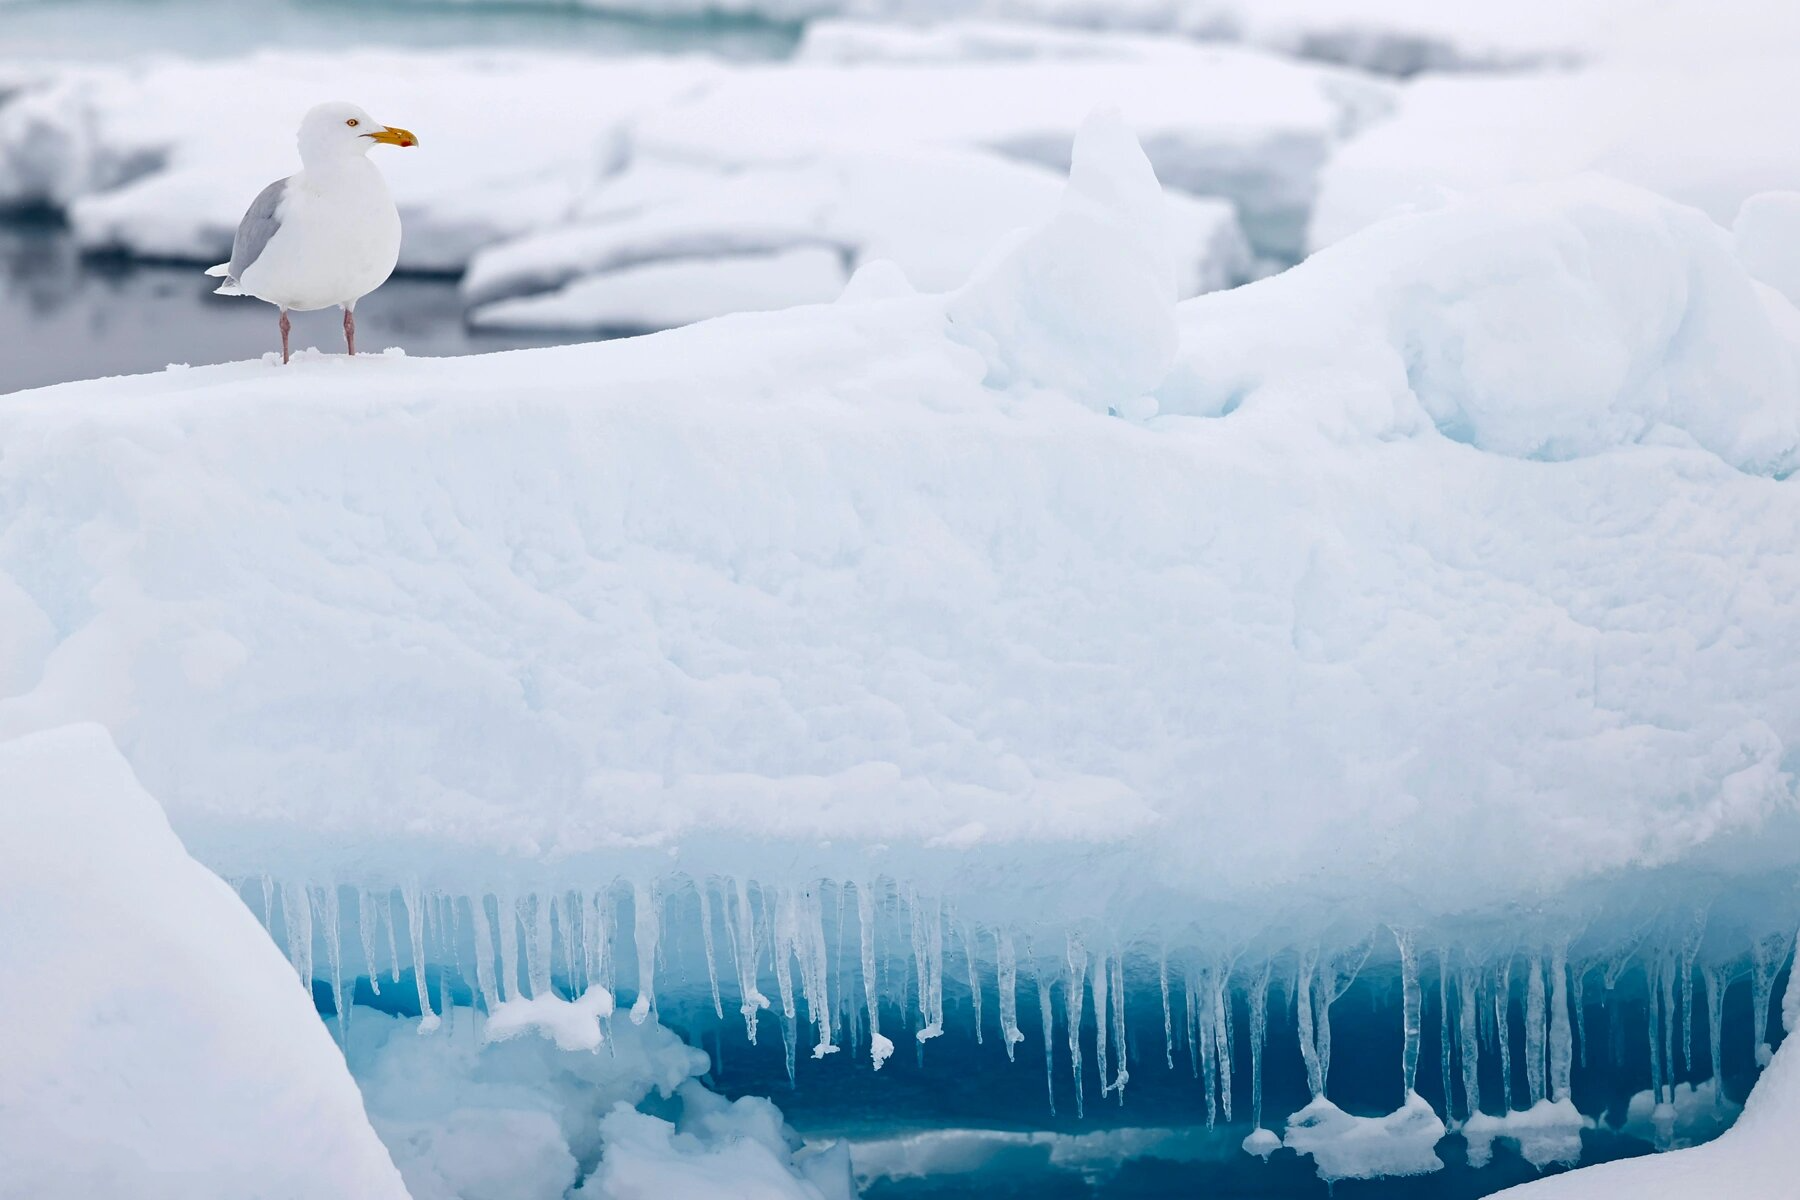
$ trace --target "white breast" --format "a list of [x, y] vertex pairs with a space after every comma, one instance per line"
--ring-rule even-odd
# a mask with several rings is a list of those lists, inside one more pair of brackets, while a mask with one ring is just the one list
[[374, 164], [359, 156], [332, 165], [328, 172], [310, 168], [291, 177], [278, 217], [281, 225], [252, 265], [245, 269], [238, 283], [242, 291], [297, 312], [351, 303], [384, 283], [397, 262], [401, 236], [400, 219], [386, 184]]

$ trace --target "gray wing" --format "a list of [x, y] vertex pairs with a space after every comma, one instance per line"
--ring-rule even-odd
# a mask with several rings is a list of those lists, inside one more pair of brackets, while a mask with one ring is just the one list
[[244, 271], [255, 262], [273, 235], [280, 227], [277, 211], [286, 191], [288, 180], [282, 179], [269, 185], [259, 193], [242, 219], [236, 232], [230, 261], [225, 276], [234, 283], [240, 279]]

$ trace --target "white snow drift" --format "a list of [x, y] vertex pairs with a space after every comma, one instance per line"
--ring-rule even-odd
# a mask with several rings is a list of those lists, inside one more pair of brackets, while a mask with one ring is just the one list
[[0, 1197], [39, 1200], [109, 1196], [203, 1200], [312, 1195], [406, 1200], [400, 1174], [370, 1127], [355, 1085], [289, 966], [229, 887], [192, 860], [101, 729], [87, 725], [0, 742], [0, 933], [8, 974], [0, 1005]]

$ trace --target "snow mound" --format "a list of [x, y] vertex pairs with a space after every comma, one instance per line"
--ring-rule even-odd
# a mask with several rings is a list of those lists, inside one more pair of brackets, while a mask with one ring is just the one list
[[1540, 1169], [1553, 1164], [1574, 1165], [1581, 1156], [1581, 1131], [1590, 1125], [1567, 1097], [1555, 1101], [1547, 1097], [1528, 1108], [1498, 1116], [1479, 1112], [1468, 1119], [1460, 1130], [1468, 1145], [1468, 1161], [1472, 1167], [1480, 1168], [1490, 1162], [1495, 1141], [1509, 1141], [1527, 1162]]
[[588, 988], [572, 1001], [547, 993], [528, 998], [515, 997], [495, 1006], [483, 1030], [490, 1040], [500, 1041], [535, 1031], [550, 1039], [562, 1050], [594, 1050], [604, 1041], [601, 1025], [614, 1011], [613, 997], [607, 989], [596, 985]]
[[[1704, 447], [1742, 470], [1781, 477], [1800, 463], [1800, 380], [1790, 306], [1767, 295], [1749, 279], [1726, 234], [1702, 215], [1591, 176], [1566, 184], [1516, 190], [1389, 222], [1278, 278], [1247, 288], [1224, 306], [1198, 300], [1186, 310], [1187, 366], [1162, 394], [1165, 411], [1220, 412], [1227, 405], [1313, 403], [1321, 365], [1360, 359], [1372, 386], [1362, 405], [1365, 432], [1408, 432], [1422, 415], [1447, 436], [1494, 453], [1553, 460], [1596, 454], [1630, 443], [1674, 438]], [[1316, 323], [1311, 340], [1325, 352], [1279, 353], [1301, 321]]]
[[1434, 1148], [1446, 1131], [1442, 1121], [1416, 1092], [1409, 1092], [1401, 1109], [1381, 1117], [1358, 1117], [1345, 1112], [1321, 1095], [1290, 1117], [1282, 1145], [1314, 1160], [1319, 1176], [1329, 1182], [1345, 1179], [1366, 1179], [1427, 1174], [1444, 1168]]
[[1061, 205], [1048, 221], [999, 253], [948, 305], [952, 336], [979, 351], [987, 362], [986, 383], [1000, 387], [1027, 385], [1059, 392], [1101, 411], [1126, 409], [1165, 378], [1177, 349], [1174, 313], [1177, 289], [1168, 218], [1160, 188], [1147, 159], [1115, 112], [1090, 117], [1075, 142], [1068, 186]]
[[0, 945], [5, 947], [10, 985], [0, 992], [0, 1174], [6, 1195], [44, 1198], [113, 1195], [223, 1200], [280, 1193], [404, 1199], [407, 1194], [389, 1156], [371, 1130], [355, 1085], [287, 963], [227, 885], [193, 861], [101, 729], [83, 725], [0, 742]]

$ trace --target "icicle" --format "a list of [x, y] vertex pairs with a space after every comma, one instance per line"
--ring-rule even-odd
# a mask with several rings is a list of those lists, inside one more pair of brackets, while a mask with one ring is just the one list
[[943, 957], [942, 919], [940, 901], [932, 900], [928, 911], [924, 902], [914, 894], [911, 905], [915, 959], [919, 986], [918, 998], [922, 1028], [917, 1031], [917, 1040], [922, 1043], [943, 1033], [943, 1000], [942, 979]]
[[461, 937], [461, 917], [456, 898], [444, 895], [441, 899], [444, 915], [443, 925], [448, 941], [453, 972], [453, 979], [466, 979], [460, 959]]
[[1215, 1053], [1216, 1040], [1214, 1033], [1216, 1022], [1214, 1010], [1216, 994], [1212, 981], [1212, 969], [1208, 966], [1199, 977], [1205, 985], [1199, 989], [1199, 1003], [1193, 1035], [1199, 1044], [1202, 1089], [1205, 1097], [1208, 1130], [1214, 1129], [1217, 1117], [1217, 1069]]
[[1654, 1103], [1660, 1105], [1663, 1101], [1664, 1068], [1661, 1055], [1662, 1039], [1660, 1032], [1663, 1015], [1660, 998], [1663, 993], [1660, 983], [1661, 962], [1659, 958], [1647, 959], [1645, 965], [1647, 1023], [1651, 1082], [1650, 1087]]
[[585, 990], [585, 979], [578, 975], [577, 960], [578, 948], [584, 944], [576, 931], [582, 908], [581, 898], [577, 893], [566, 891], [561, 896], [556, 912], [560, 944], [563, 952], [566, 983], [570, 1001], [580, 996]]
[[495, 949], [492, 930], [487, 912], [487, 898], [485, 894], [470, 896], [468, 900], [472, 924], [477, 984], [485, 1011], [491, 1015], [498, 1007], [500, 1000], [496, 985], [494, 966]]
[[550, 958], [552, 945], [549, 904], [546, 898], [531, 895], [519, 899], [519, 917], [526, 932], [525, 951], [530, 994], [533, 999], [552, 995]]
[[374, 939], [376, 920], [372, 912], [374, 901], [372, 893], [365, 889], [358, 893], [356, 922], [359, 939], [364, 957], [364, 967], [374, 995], [380, 997], [379, 973], [375, 965], [375, 946]]
[[587, 942], [586, 952], [590, 984], [597, 983], [610, 994], [616, 994], [613, 975], [613, 954], [615, 918], [611, 887], [595, 891], [588, 896], [587, 911], [584, 926]]
[[856, 886], [860, 935], [861, 962], [873, 1069], [879, 1071], [892, 1052], [894, 1043], [879, 1032], [879, 1004], [875, 946], [876, 925], [874, 904], [871, 886], [866, 882], [858, 882]]
[[[795, 1082], [795, 1028], [797, 1024], [797, 1010], [791, 968], [797, 936], [798, 921], [794, 913], [792, 894], [785, 890], [773, 891], [774, 912], [770, 919], [772, 955], [781, 1006], [783, 1035], [790, 1085]], [[772, 889], [765, 887], [762, 892], [765, 909], [769, 906]]]
[[320, 889], [317, 898], [326, 939], [327, 957], [331, 973], [333, 1004], [337, 1014], [340, 1043], [346, 1040], [352, 1002], [345, 994], [341, 946], [341, 921], [340, 902], [336, 885], [330, 885]]
[[1183, 973], [1184, 1003], [1184, 1034], [1188, 1046], [1191, 1074], [1194, 1079], [1198, 1080], [1200, 1076], [1199, 1046], [1196, 1031], [1198, 1027], [1198, 1017], [1195, 984], [1195, 973], [1190, 965]]
[[1318, 956], [1316, 948], [1302, 953], [1296, 976], [1295, 993], [1300, 1049], [1305, 1064], [1310, 1094], [1315, 1100], [1324, 1094], [1324, 1082], [1316, 1039], [1314, 1020], [1313, 986]]
[[746, 1022], [747, 1038], [752, 1047], [756, 1044], [758, 1014], [769, 1007], [770, 1002], [757, 987], [757, 968], [759, 953], [756, 936], [754, 911], [749, 898], [747, 882], [740, 878], [735, 885], [736, 922], [730, 926], [731, 940], [740, 988], [740, 1010]]
[[1072, 1074], [1078, 1120], [1084, 1117], [1084, 1096], [1082, 1082], [1082, 1051], [1080, 1039], [1080, 1029], [1085, 1002], [1087, 963], [1087, 953], [1080, 937], [1070, 934], [1067, 941], [1068, 980], [1064, 999], [1072, 1064]]
[[1584, 988], [1586, 972], [1586, 967], [1576, 967], [1571, 972], [1573, 977], [1572, 1000], [1577, 1041], [1579, 1046], [1579, 1063], [1585, 1069], [1587, 1064], [1588, 1042], [1585, 1015]]
[[1570, 1099], [1573, 1055], [1567, 976], [1567, 944], [1563, 941], [1554, 947], [1551, 958], [1550, 1029], [1548, 1053], [1549, 1083], [1549, 1099], [1559, 1103]]
[[307, 993], [308, 1002], [311, 1003], [313, 979], [313, 939], [311, 903], [305, 886], [283, 883], [282, 888], [282, 903], [288, 943], [288, 957], [295, 968]]
[[1050, 1114], [1055, 1116], [1054, 1083], [1053, 1003], [1051, 980], [1040, 964], [1035, 970], [1042, 1028], [1046, 1076], [1046, 1090]]
[[518, 903], [513, 897], [502, 894], [496, 897], [496, 917], [500, 932], [501, 962], [500, 991], [503, 1002], [521, 997], [520, 988], [520, 969]]
[[397, 893], [391, 889], [382, 894], [382, 899], [378, 912], [384, 927], [389, 957], [388, 961], [390, 981], [397, 987], [401, 980], [402, 967], [397, 944], [397, 927], [393, 914], [393, 907]]
[[703, 947], [712, 999], [716, 1017], [722, 1021], [723, 1011], [716, 962], [710, 898], [710, 883], [705, 879], [697, 880]]
[[1544, 1098], [1546, 1089], [1545, 1068], [1546, 1002], [1542, 962], [1536, 953], [1530, 955], [1527, 983], [1525, 1043], [1528, 1108]]
[[1509, 956], [1497, 969], [1494, 1002], [1494, 1010], [1501, 1070], [1503, 1112], [1513, 1111], [1511, 1043], [1510, 1021], [1511, 1009], [1510, 1001], [1512, 960]]
[[1000, 931], [996, 936], [997, 980], [1003, 1041], [1009, 1061], [1013, 1061], [1016, 1045], [1024, 1039], [1017, 1020], [1017, 969], [1014, 943], [1010, 931]]
[[1213, 993], [1211, 1006], [1214, 1022], [1216, 1071], [1220, 1112], [1225, 1122], [1230, 1122], [1233, 1114], [1232, 1095], [1231, 1007], [1228, 969], [1222, 969], [1212, 973]]
[[1668, 1102], [1672, 1103], [1674, 1096], [1674, 1034], [1675, 1012], [1674, 1006], [1675, 958], [1673, 950], [1665, 950], [1662, 956], [1662, 974], [1661, 985], [1662, 1007], [1664, 1016], [1662, 1061]]
[[1724, 1100], [1722, 1071], [1723, 981], [1717, 967], [1701, 967], [1707, 1005], [1708, 1023], [1710, 1076], [1714, 1083], [1714, 1099], [1716, 1105], [1722, 1105]]
[[1785, 935], [1776, 934], [1753, 940], [1751, 946], [1753, 1023], [1752, 1032], [1755, 1061], [1758, 1067], [1766, 1067], [1772, 1058], [1772, 1050], [1768, 1041], [1769, 1011], [1774, 980], [1780, 969], [1783, 954], [1787, 948]]
[[1127, 1031], [1125, 1024], [1125, 988], [1123, 976], [1123, 953], [1113, 958], [1113, 977], [1111, 991], [1113, 999], [1112, 1012], [1117, 1067], [1113, 1084], [1113, 1091], [1119, 1103], [1123, 1104], [1125, 1086], [1129, 1078]]
[[1786, 1035], [1800, 1032], [1800, 932], [1797, 932], [1789, 953], [1790, 969], [1789, 979], [1781, 1000], [1780, 1015], [1783, 1030]]
[[1267, 960], [1250, 997], [1252, 1086], [1252, 1122], [1255, 1129], [1262, 1129], [1263, 1103], [1263, 1077], [1262, 1060], [1267, 1037], [1267, 1013], [1268, 991], [1272, 981], [1274, 963], [1272, 958]]
[[982, 989], [978, 971], [974, 945], [974, 934], [969, 922], [965, 920], [961, 926], [968, 982], [972, 1003], [974, 1025], [976, 1042], [978, 1046], [983, 1044], [982, 1018]]
[[402, 894], [402, 902], [407, 914], [415, 981], [421, 1013], [419, 1033], [428, 1033], [438, 1028], [440, 1020], [431, 1004], [428, 992], [424, 946], [424, 907], [416, 885], [408, 885]]
[[1694, 985], [1693, 947], [1684, 947], [1679, 968], [1681, 992], [1682, 1032], [1682, 1060], [1684, 1070], [1691, 1074], [1693, 1070], [1692, 1042]]
[[823, 905], [819, 889], [815, 887], [804, 894], [797, 904], [804, 909], [799, 947], [801, 951], [802, 984], [809, 1011], [817, 1032], [818, 1040], [813, 1050], [813, 1058], [819, 1059], [838, 1050], [834, 1040], [828, 988], [829, 971], [826, 939], [823, 926]]
[[1094, 967], [1092, 985], [1096, 1030], [1095, 1044], [1096, 1052], [1096, 1072], [1102, 1099], [1111, 1093], [1111, 1085], [1108, 1077], [1109, 1055], [1109, 998], [1110, 970], [1107, 954], [1103, 951], [1094, 955]]
[[634, 920], [634, 936], [638, 960], [638, 994], [629, 1015], [634, 1025], [642, 1025], [655, 1009], [655, 989], [654, 978], [656, 953], [660, 929], [660, 923], [653, 886], [633, 881]]
[[1460, 970], [1458, 994], [1459, 1006], [1460, 1063], [1465, 1110], [1465, 1119], [1472, 1119], [1480, 1110], [1479, 1071], [1479, 1038], [1478, 1019], [1480, 1008], [1478, 992], [1478, 973], [1474, 967], [1466, 965]]
[[1414, 1093], [1418, 1060], [1420, 1052], [1422, 1017], [1422, 998], [1414, 937], [1410, 931], [1391, 929], [1397, 944], [1402, 970], [1403, 1051], [1402, 1056], [1403, 1095], [1409, 1098]]
[[1167, 1068], [1172, 1072], [1174, 1068], [1174, 1038], [1168, 968], [1167, 948], [1165, 944], [1162, 950], [1159, 962], [1159, 981], [1164, 1021], [1165, 1043], [1165, 1053]]
[[1449, 976], [1448, 950], [1440, 946], [1437, 953], [1439, 973], [1439, 1006], [1441, 1084], [1444, 1108], [1443, 1115], [1446, 1126], [1453, 1125], [1452, 1106], [1451, 1048], [1448, 980]]

